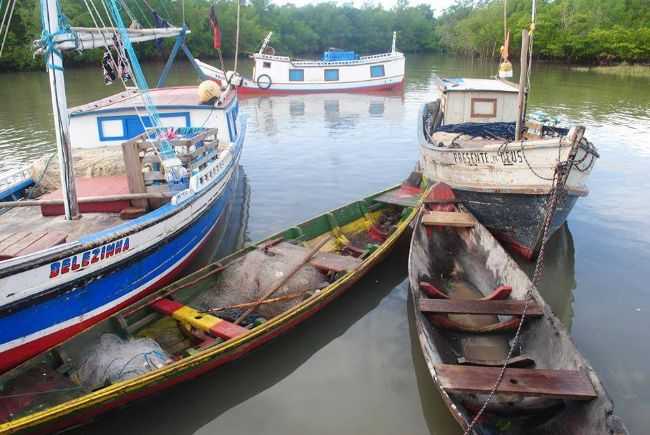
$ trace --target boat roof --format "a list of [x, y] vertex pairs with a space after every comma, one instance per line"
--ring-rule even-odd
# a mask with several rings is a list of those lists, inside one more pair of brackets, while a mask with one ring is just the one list
[[[198, 96], [197, 86], [179, 86], [175, 87], [153, 88], [147, 91], [154, 105], [157, 107], [167, 106], [203, 109], [213, 109], [215, 106], [211, 104], [200, 104]], [[86, 104], [70, 108], [70, 116], [78, 116], [100, 111], [110, 111], [126, 109], [131, 109], [134, 107], [146, 107], [139, 90], [133, 88], [121, 92]], [[233, 98], [234, 92], [228, 92], [222, 102], [221, 101], [215, 108], [223, 108], [229, 105]]]
[[285, 62], [290, 63], [295, 66], [305, 67], [308, 66], [340, 66], [366, 64], [393, 60], [405, 57], [403, 53], [396, 51], [392, 52], [364, 56], [360, 56], [356, 59], [352, 60], [322, 60], [291, 58], [286, 56], [282, 56], [256, 53], [252, 56], [256, 59], [260, 59], [279, 62]]
[[498, 92], [517, 93], [518, 89], [514, 83], [503, 80], [493, 79], [460, 78], [440, 78], [438, 85], [443, 92], [458, 92], [477, 91]]

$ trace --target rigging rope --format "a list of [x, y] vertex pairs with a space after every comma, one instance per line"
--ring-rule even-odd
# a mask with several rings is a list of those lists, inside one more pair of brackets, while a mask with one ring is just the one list
[[[121, 41], [130, 61], [132, 71], [134, 75], [136, 84], [148, 113], [152, 129], [157, 133], [158, 152], [165, 169], [165, 174], [168, 182], [175, 182], [179, 181], [186, 175], [186, 171], [181, 162], [176, 155], [175, 149], [167, 138], [160, 134], [162, 124], [156, 107], [148, 92], [148, 85], [121, 17], [118, 10], [116, 0], [105, 0], [110, 2], [110, 7], [117, 29], [121, 35]], [[105, 9], [107, 5], [102, 1]], [[147, 130], [143, 122], [143, 127]]]
[[[7, 37], [9, 32], [10, 24], [11, 23], [15, 7], [17, 0], [13, 0], [13, 2], [11, 5], [11, 9], [8, 20], [6, 24], [6, 28], [3, 30], [5, 31], [1, 46], [0, 47], [0, 57], [2, 57], [2, 55]], [[9, 9], [9, 3], [7, 3], [7, 9]], [[3, 25], [4, 23], [4, 16], [3, 18]], [[5, 14], [6, 16], [6, 12], [5, 10]], [[1, 25], [0, 29], [2, 29]]]

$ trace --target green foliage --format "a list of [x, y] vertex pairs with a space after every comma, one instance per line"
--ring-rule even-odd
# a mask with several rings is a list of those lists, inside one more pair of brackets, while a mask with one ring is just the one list
[[[538, 0], [535, 33], [534, 52], [537, 57], [580, 63], [645, 62], [650, 61], [650, 0]], [[458, 0], [455, 5], [446, 10], [438, 20], [437, 30], [441, 36], [440, 41], [443, 48], [449, 51], [486, 57], [498, 56], [498, 47], [503, 39], [503, 0], [467, 1]], [[518, 48], [521, 40], [521, 30], [529, 26], [531, 13], [531, 0], [508, 0], [508, 27], [511, 32], [511, 47]]]
[[[430, 7], [422, 5], [411, 7], [406, 0], [402, 0], [391, 10], [369, 5], [359, 8], [346, 4], [340, 6], [335, 3], [320, 3], [297, 7], [290, 4], [278, 6], [267, 0], [252, 0], [241, 7], [240, 53], [244, 54], [256, 51], [268, 31], [275, 32], [271, 43], [278, 53], [295, 56], [316, 54], [330, 47], [344, 48], [367, 54], [389, 51], [393, 30], [398, 31], [398, 48], [403, 51], [412, 52], [433, 51], [439, 48], [439, 34], [434, 30], [437, 22]], [[39, 38], [40, 32], [39, 2], [35, 0], [20, 0], [16, 7], [16, 15], [12, 23], [5, 52], [0, 60], [0, 70], [25, 70], [42, 68], [42, 59], [32, 57], [32, 41]], [[185, 22], [192, 31], [187, 42], [194, 55], [199, 57], [216, 56], [216, 51], [212, 47], [212, 37], [208, 19], [211, 0], [184, 0]], [[129, 24], [134, 18], [144, 27], [152, 27], [153, 20], [149, 5], [175, 26], [183, 23], [182, 0], [120, 0], [124, 21]], [[223, 54], [227, 57], [234, 56], [237, 0], [217, 0], [217, 10], [223, 37]], [[61, 0], [64, 12], [73, 26], [94, 26], [83, 0]], [[81, 54], [66, 54], [66, 64], [83, 63], [98, 63], [102, 55], [102, 50], [90, 50]], [[141, 59], [165, 57], [173, 41], [165, 41], [166, 53], [161, 53], [153, 43], [138, 45], [137, 50]], [[100, 0], [93, 0], [107, 22]]]
[[[369, 3], [360, 9], [347, 4], [320, 3], [297, 7], [291, 4], [279, 6], [268, 0], [251, 0], [241, 8], [240, 54], [255, 52], [268, 30], [274, 32], [272, 44], [278, 53], [295, 56], [310, 56], [332, 47], [354, 50], [366, 54], [389, 50], [393, 30], [398, 31], [398, 49], [407, 52], [429, 52], [443, 49], [453, 53], [496, 58], [503, 39], [503, 0], [459, 0], [436, 18], [428, 5], [410, 6], [407, 0], [399, 0], [394, 8], [389, 10]], [[538, 0], [537, 21], [535, 32], [534, 54], [538, 57], [569, 62], [605, 64], [619, 62], [637, 63], [650, 61], [650, 0]], [[32, 57], [32, 41], [40, 36], [40, 20], [37, 0], [19, 0], [0, 64], [0, 70], [25, 70], [42, 68], [42, 59]], [[200, 57], [215, 56], [208, 19], [211, 0], [184, 0], [185, 22], [192, 32], [187, 42], [195, 55]], [[149, 5], [176, 26], [183, 24], [182, 0], [119, 0], [126, 23], [135, 18], [144, 27], [152, 27], [153, 20]], [[508, 0], [508, 27], [511, 32], [511, 55], [516, 53], [520, 44], [522, 30], [530, 25], [531, 0]], [[223, 35], [223, 53], [227, 58], [234, 55], [237, 0], [216, 0], [217, 8]], [[74, 26], [94, 26], [83, 0], [61, 0], [64, 11]], [[142, 59], [165, 58], [173, 41], [167, 40], [162, 54], [152, 43], [138, 45], [137, 50]], [[102, 55], [101, 50], [91, 50], [80, 54], [66, 54], [66, 64], [83, 63], [98, 63]], [[101, 12], [103, 0], [93, 0]]]

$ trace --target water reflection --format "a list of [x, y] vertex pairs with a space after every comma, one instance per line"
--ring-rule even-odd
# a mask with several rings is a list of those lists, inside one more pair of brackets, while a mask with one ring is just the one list
[[399, 122], [403, 115], [402, 105], [403, 101], [403, 95], [400, 91], [369, 94], [348, 94], [342, 93], [304, 94], [277, 96], [246, 97], [242, 99], [242, 106], [247, 107], [249, 113], [255, 120], [258, 127], [269, 137], [284, 136], [290, 129], [302, 126], [306, 123], [310, 123], [311, 132], [315, 133], [318, 126], [313, 123], [321, 124], [325, 131], [330, 135], [341, 135], [358, 128], [360, 124], [370, 118], [395, 122]]
[[[575, 274], [575, 253], [573, 237], [566, 222], [550, 239], [545, 249], [545, 257], [543, 275], [537, 288], [545, 301], [567, 329], [571, 330], [574, 313], [573, 307], [574, 297], [573, 293], [577, 285]], [[531, 279], [535, 264], [515, 255], [515, 259]]]
[[235, 177], [232, 197], [224, 209], [223, 224], [218, 226], [213, 233], [209, 236], [204, 245], [198, 252], [195, 258], [185, 273], [189, 273], [198, 269], [243, 247], [247, 240], [247, 232], [249, 216], [250, 196], [250, 187], [246, 173], [243, 167], [239, 166], [238, 170]]

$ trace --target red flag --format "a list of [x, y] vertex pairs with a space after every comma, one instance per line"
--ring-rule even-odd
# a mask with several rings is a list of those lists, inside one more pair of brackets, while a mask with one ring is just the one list
[[209, 20], [213, 35], [213, 47], [220, 50], [222, 41], [221, 35], [221, 31], [218, 20], [215, 5], [213, 4], [210, 9]]

